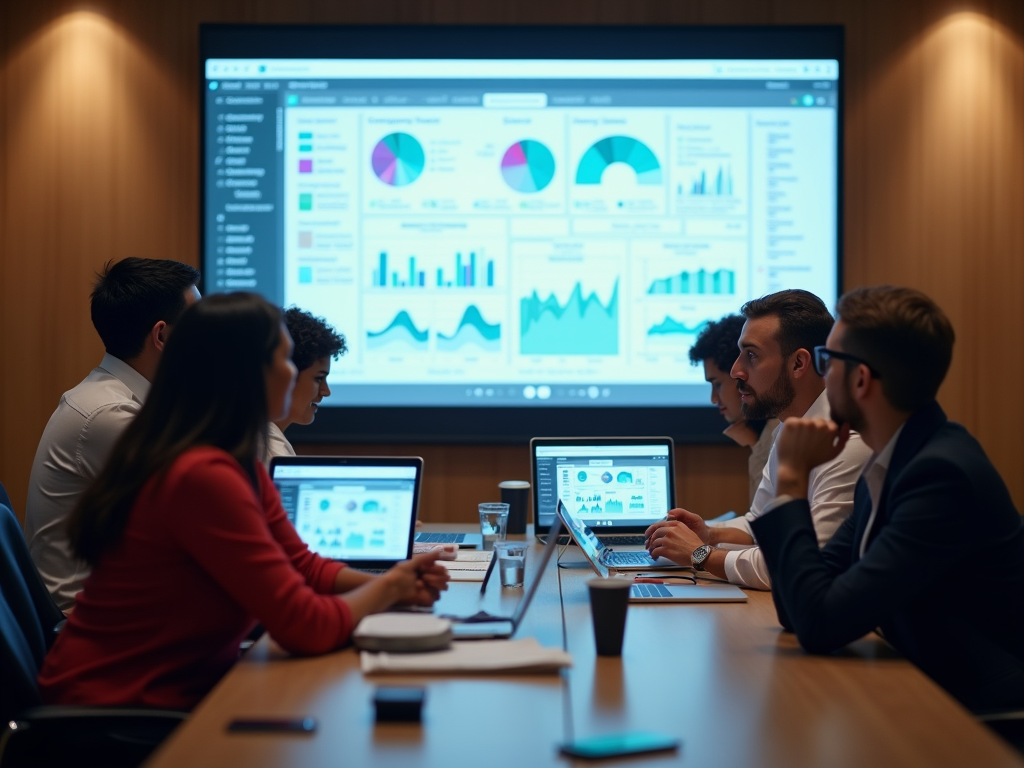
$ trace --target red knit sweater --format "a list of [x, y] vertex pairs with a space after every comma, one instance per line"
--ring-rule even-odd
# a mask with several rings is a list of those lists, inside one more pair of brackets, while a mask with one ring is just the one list
[[67, 623], [44, 662], [38, 681], [43, 701], [50, 704], [142, 705], [191, 709], [238, 659], [240, 642], [259, 620], [278, 643], [293, 653], [320, 654], [345, 644], [353, 626], [347, 605], [331, 594], [340, 565], [311, 553], [287, 519], [278, 494], [262, 465], [257, 466], [260, 493], [258, 497], [241, 466], [225, 452], [209, 447], [190, 450], [176, 460], [161, 483], [151, 478], [137, 497], [121, 541], [105, 553], [82, 587]]

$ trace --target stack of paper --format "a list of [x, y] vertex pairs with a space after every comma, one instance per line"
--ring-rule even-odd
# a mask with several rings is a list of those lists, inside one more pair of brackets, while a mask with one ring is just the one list
[[491, 551], [459, 550], [455, 561], [437, 561], [448, 569], [452, 581], [473, 581], [478, 582], [482, 581], [494, 552]]
[[361, 667], [364, 674], [407, 673], [489, 673], [512, 672], [553, 672], [572, 665], [571, 655], [559, 649], [542, 647], [533, 637], [519, 640], [506, 640], [454, 642], [448, 650], [425, 653], [377, 653], [361, 652]]

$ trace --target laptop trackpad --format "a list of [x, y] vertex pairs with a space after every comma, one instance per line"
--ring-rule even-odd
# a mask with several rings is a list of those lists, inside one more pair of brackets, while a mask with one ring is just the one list
[[512, 622], [507, 620], [500, 620], [489, 622], [481, 622], [459, 623], [453, 624], [452, 629], [454, 639], [483, 639], [495, 637], [511, 636], [513, 629]]

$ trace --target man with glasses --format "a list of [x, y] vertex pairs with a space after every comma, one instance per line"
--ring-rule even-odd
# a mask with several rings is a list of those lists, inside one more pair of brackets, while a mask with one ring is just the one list
[[[743, 417], [748, 420], [797, 417], [822, 418], [829, 416], [824, 381], [814, 368], [812, 350], [825, 342], [834, 321], [821, 299], [804, 290], [785, 290], [749, 302], [740, 309], [746, 319], [738, 342], [739, 352], [730, 373], [738, 381]], [[700, 516], [682, 509], [673, 510], [666, 521], [651, 526], [647, 532], [647, 548], [654, 557], [664, 556], [681, 565], [693, 567], [742, 586], [766, 590], [772, 587], [768, 568], [751, 525], [776, 493], [778, 460], [773, 447], [749, 512], [733, 520], [707, 525]], [[813, 470], [809, 483], [809, 498], [817, 544], [824, 545], [852, 511], [854, 491], [857, 479], [870, 451], [854, 433], [841, 452]]]
[[[1024, 708], [1024, 525], [1000, 476], [978, 443], [962, 426], [949, 422], [935, 398], [951, 362], [955, 331], [941, 309], [923, 293], [905, 288], [879, 287], [854, 290], [839, 300], [837, 321], [825, 345], [815, 350], [816, 365], [825, 378], [831, 418], [789, 419], [777, 440], [778, 471], [775, 498], [751, 524], [769, 566], [780, 623], [796, 632], [802, 646], [810, 652], [830, 653], [878, 628], [887, 640], [967, 707], [976, 711]], [[857, 486], [854, 513], [820, 551], [808, 506], [808, 479], [815, 470], [843, 451], [853, 428], [874, 451]], [[966, 565], [970, 576], [952, 571]]]

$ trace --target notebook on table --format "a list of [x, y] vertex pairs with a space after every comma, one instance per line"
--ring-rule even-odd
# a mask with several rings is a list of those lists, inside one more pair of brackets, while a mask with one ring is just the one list
[[274, 457], [270, 469], [271, 477], [280, 495], [285, 512], [303, 541], [318, 555], [364, 570], [378, 571], [386, 569], [412, 556], [414, 528], [418, 510], [423, 464], [420, 457], [287, 457]]
[[578, 438], [535, 438], [530, 441], [535, 531], [542, 538], [557, 516], [557, 503], [561, 498], [607, 546], [640, 548], [644, 544], [643, 533], [653, 523], [664, 518], [675, 505], [674, 468], [674, 443], [670, 437], [624, 437]]

